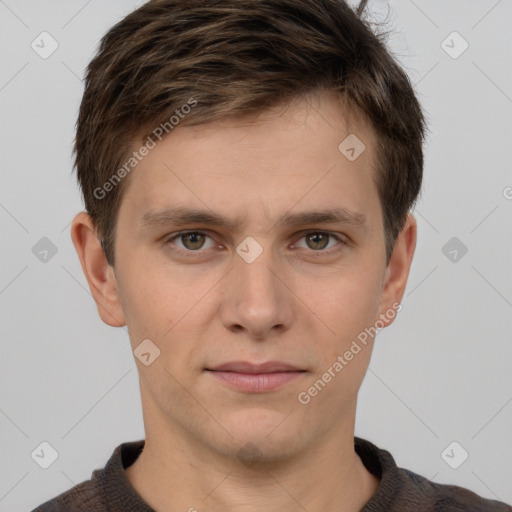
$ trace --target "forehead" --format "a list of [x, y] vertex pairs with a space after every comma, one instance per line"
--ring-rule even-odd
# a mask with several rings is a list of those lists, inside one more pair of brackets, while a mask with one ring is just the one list
[[[378, 198], [374, 182], [375, 140], [373, 131], [352, 112], [344, 113], [336, 98], [332, 94], [322, 93], [295, 100], [287, 105], [275, 108], [250, 117], [225, 119], [200, 125], [178, 126], [140, 161], [130, 176], [121, 207], [139, 218], [149, 213], [178, 205], [227, 212], [237, 207], [254, 212], [262, 211], [269, 217], [280, 215], [291, 209], [332, 208], [340, 207], [357, 212]], [[140, 145], [139, 141], [134, 147], [134, 152]]]

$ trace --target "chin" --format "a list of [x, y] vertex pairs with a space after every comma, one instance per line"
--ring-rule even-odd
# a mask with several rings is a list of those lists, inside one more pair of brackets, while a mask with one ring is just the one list
[[239, 414], [225, 425], [233, 437], [228, 441], [231, 446], [230, 453], [234, 448], [235, 456], [241, 460], [258, 460], [262, 462], [272, 462], [279, 461], [294, 455], [300, 450], [301, 445], [306, 445], [304, 434], [296, 424], [297, 418], [293, 418], [293, 414], [287, 417], [288, 411], [285, 415], [281, 412], [262, 409], [254, 409]]

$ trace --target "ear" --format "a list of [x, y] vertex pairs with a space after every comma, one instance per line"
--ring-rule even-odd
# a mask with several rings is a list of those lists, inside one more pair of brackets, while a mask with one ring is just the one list
[[99, 240], [91, 217], [85, 212], [80, 212], [73, 220], [71, 230], [71, 237], [79, 258], [84, 273], [97, 306], [98, 312], [103, 322], [113, 327], [123, 327], [126, 323], [119, 298], [118, 287], [113, 268], [108, 263], [104, 252]]
[[408, 214], [406, 221], [403, 228], [396, 239], [393, 251], [385, 273], [380, 309], [380, 315], [379, 319], [387, 326], [393, 322], [397, 312], [401, 309], [400, 303], [404, 294], [416, 245], [417, 235], [417, 224], [415, 219], [412, 214]]

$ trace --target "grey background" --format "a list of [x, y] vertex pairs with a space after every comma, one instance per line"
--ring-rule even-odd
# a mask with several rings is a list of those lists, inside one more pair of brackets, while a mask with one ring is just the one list
[[[369, 371], [361, 390], [355, 433], [392, 452], [398, 464], [437, 482], [459, 484], [484, 496], [512, 503], [512, 187], [511, 145], [512, 137], [512, 100], [511, 37], [512, 0], [399, 0], [368, 2], [376, 20], [383, 19], [389, 6], [390, 47], [409, 74], [428, 116], [431, 131], [425, 150], [426, 163], [423, 194], [415, 212], [419, 227], [419, 240], [399, 320], [379, 334]], [[105, 30], [142, 2], [86, 0], [0, 0], [0, 130], [2, 184], [0, 194], [1, 255], [0, 292], [1, 335], [0, 380], [0, 511], [28, 510], [90, 477], [92, 470], [103, 466], [118, 443], [144, 438], [137, 374], [126, 330], [105, 326], [98, 316], [69, 235], [69, 223], [82, 204], [72, 169], [71, 150], [76, 114], [82, 92], [81, 76]], [[42, 469], [30, 455], [45, 440], [58, 451], [58, 459], [47, 469]], [[440, 454], [454, 440], [470, 454], [458, 469], [451, 469]], [[30, 47], [42, 31], [49, 32], [60, 47], [45, 60]], [[462, 42], [456, 35], [441, 43], [455, 30], [470, 44], [463, 54], [454, 59], [444, 51], [459, 52]], [[461, 453], [458, 448], [449, 453], [456, 463]], [[39, 252], [49, 248], [46, 236], [58, 251]], [[457, 245], [442, 249], [453, 236]], [[469, 250], [462, 257], [462, 243]]]

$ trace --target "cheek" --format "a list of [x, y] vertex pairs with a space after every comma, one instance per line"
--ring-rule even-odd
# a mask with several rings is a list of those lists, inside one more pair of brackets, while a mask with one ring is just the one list
[[346, 340], [357, 335], [361, 330], [373, 324], [378, 316], [380, 301], [380, 297], [382, 292], [379, 277], [366, 271], [357, 274], [339, 278], [335, 286], [330, 286], [328, 292], [324, 294], [323, 303], [321, 309], [325, 314], [332, 329], [340, 339]]
[[375, 323], [378, 310], [378, 290], [373, 286], [350, 286], [346, 283], [345, 287], [337, 288], [325, 303], [325, 322], [333, 331], [317, 339], [322, 346], [317, 346], [318, 364], [305, 392], [314, 398], [314, 408], [321, 410], [321, 414], [331, 417], [333, 421], [341, 412], [347, 410], [356, 397], [369, 365], [373, 346], [372, 327]]
[[[123, 311], [127, 322], [132, 348], [135, 352], [143, 340], [149, 339], [158, 347], [160, 354], [154, 365], [166, 368], [183, 381], [183, 376], [197, 358], [195, 354], [205, 349], [199, 341], [204, 327], [205, 318], [210, 318], [207, 299], [201, 300], [212, 285], [209, 280], [197, 287], [190, 287], [190, 280], [177, 272], [171, 273], [168, 268], [157, 266], [157, 270], [136, 270], [134, 266], [127, 274], [134, 277], [122, 280], [121, 294]], [[165, 382], [170, 375], [163, 375]], [[143, 372], [149, 368], [141, 366]]]
[[120, 301], [127, 323], [131, 339], [135, 345], [139, 339], [151, 338], [158, 339], [169, 329], [177, 315], [172, 303], [173, 297], [178, 296], [173, 294], [170, 280], [163, 279], [161, 274], [155, 273], [135, 265], [131, 265], [126, 267], [118, 284]]

